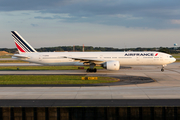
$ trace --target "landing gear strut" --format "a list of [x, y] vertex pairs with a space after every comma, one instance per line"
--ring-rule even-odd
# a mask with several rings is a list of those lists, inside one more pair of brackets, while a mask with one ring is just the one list
[[162, 72], [164, 72], [164, 66], [165, 66], [167, 65], [163, 65], [161, 69]]
[[93, 67], [97, 64], [92, 63], [91, 65], [90, 63], [90, 68], [87, 69], [86, 72], [97, 72], [97, 69]]

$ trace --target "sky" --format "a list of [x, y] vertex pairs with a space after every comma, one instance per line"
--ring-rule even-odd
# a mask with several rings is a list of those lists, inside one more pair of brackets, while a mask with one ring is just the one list
[[173, 47], [174, 43], [180, 44], [180, 0], [0, 0], [0, 48], [16, 48], [12, 37], [9, 31], [16, 31], [35, 48], [45, 47], [83, 45], [87, 46], [102, 47], [127, 48], [144, 47]]

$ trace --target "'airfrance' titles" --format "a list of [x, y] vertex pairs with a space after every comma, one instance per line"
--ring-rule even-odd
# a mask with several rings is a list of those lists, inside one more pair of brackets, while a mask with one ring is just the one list
[[154, 54], [152, 53], [127, 53], [123, 56], [154, 56]]

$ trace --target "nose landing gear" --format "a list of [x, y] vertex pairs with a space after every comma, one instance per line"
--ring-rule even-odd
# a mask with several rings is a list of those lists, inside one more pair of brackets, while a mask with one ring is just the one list
[[167, 65], [163, 65], [161, 69], [161, 72], [164, 72], [164, 66], [165, 66]]

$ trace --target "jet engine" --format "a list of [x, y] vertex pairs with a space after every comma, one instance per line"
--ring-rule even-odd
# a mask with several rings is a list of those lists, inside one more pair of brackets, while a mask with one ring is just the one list
[[109, 61], [105, 62], [102, 66], [104, 68], [108, 70], [119, 70], [120, 68], [120, 62], [118, 61]]

